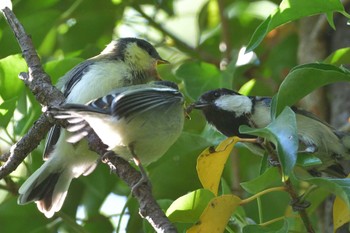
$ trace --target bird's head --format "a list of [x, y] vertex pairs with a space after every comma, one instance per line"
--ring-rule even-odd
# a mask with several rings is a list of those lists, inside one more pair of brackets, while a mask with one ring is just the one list
[[222, 111], [234, 114], [237, 117], [250, 112], [252, 108], [252, 100], [248, 97], [240, 94], [232, 90], [223, 88], [209, 91], [200, 96], [200, 98], [193, 104], [193, 108], [202, 110], [203, 112], [210, 111]]
[[109, 55], [113, 58], [122, 60], [129, 66], [133, 69], [137, 71], [147, 71], [154, 75], [158, 76], [156, 69], [157, 64], [168, 64], [169, 62], [162, 58], [160, 56], [154, 47], [148, 42], [142, 39], [134, 38], [120, 38], [120, 39], [112, 41], [102, 52], [101, 54]]

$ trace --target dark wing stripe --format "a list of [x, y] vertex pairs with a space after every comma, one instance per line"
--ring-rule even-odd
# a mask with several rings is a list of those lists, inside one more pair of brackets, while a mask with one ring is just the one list
[[163, 105], [168, 105], [174, 102], [181, 101], [183, 97], [181, 93], [176, 90], [172, 89], [145, 89], [145, 90], [134, 92], [129, 92], [117, 99], [113, 103], [111, 107], [111, 111], [112, 115], [119, 118], [126, 117], [130, 117], [136, 114], [140, 114], [141, 113], [160, 106]]

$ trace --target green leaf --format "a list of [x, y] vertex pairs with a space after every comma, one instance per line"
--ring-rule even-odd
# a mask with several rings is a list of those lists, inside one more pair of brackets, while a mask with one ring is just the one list
[[282, 178], [285, 180], [291, 173], [297, 160], [298, 138], [296, 124], [295, 113], [287, 106], [282, 113], [273, 121], [266, 127], [259, 129], [254, 129], [244, 125], [240, 127], [240, 132], [243, 133], [250, 134], [262, 137], [267, 139], [275, 144], [277, 148], [277, 152], [278, 158], [282, 168]]
[[291, 106], [299, 100], [314, 90], [325, 85], [336, 82], [345, 81], [350, 81], [350, 73], [344, 68], [342, 69], [332, 65], [324, 64], [312, 63], [298, 66], [291, 70], [285, 79], [281, 84], [278, 93], [274, 96], [275, 100], [272, 105], [272, 109], [275, 109], [274, 116], [277, 116], [282, 110], [286, 106]]
[[5, 128], [6, 128], [13, 116], [14, 112], [16, 108], [17, 100], [17, 98], [12, 98], [12, 99], [5, 101], [1, 104], [0, 105], [0, 119], [1, 119], [0, 123], [0, 127]]
[[350, 62], [350, 48], [346, 47], [348, 48], [342, 48], [335, 51], [324, 60], [324, 63], [329, 64], [335, 65], [336, 66], [340, 66], [344, 64], [349, 64]]
[[170, 221], [179, 222], [183, 222], [192, 223], [197, 221], [210, 200], [214, 198], [214, 194], [210, 191], [205, 189], [199, 189], [189, 193], [179, 198], [173, 202], [166, 212], [166, 215], [169, 217]]
[[248, 225], [243, 228], [243, 233], [257, 233], [255, 232], [264, 233], [284, 233], [289, 232], [289, 224], [287, 220], [285, 219], [282, 227], [281, 227], [277, 229], [269, 226], [269, 227], [262, 226], [258, 225]]
[[280, 174], [277, 168], [278, 167], [273, 167], [271, 168], [270, 168], [264, 173], [258, 177], [249, 181], [241, 183], [242, 188], [248, 192], [252, 194], [255, 194], [260, 192], [268, 188], [283, 185], [280, 178]]
[[208, 63], [200, 62], [187, 62], [182, 65], [177, 69], [176, 74], [178, 77], [184, 81], [186, 90], [188, 95], [193, 99], [197, 99], [204, 92], [210, 90], [215, 89], [220, 87], [220, 80], [221, 74], [219, 70], [213, 65]]
[[346, 178], [342, 179], [338, 178], [314, 177], [306, 177], [308, 178], [302, 177], [298, 177], [301, 178], [301, 179], [318, 186], [321, 188], [325, 189], [330, 192], [341, 198], [348, 206], [350, 209], [350, 178]]
[[340, 12], [347, 16], [347, 14], [344, 10], [342, 3], [338, 0], [327, 0], [329, 1], [319, 0], [308, 1], [302, 0], [283, 0], [275, 11], [266, 20], [261, 23], [254, 33], [247, 47], [247, 52], [254, 50], [262, 41], [269, 32], [281, 25], [304, 17], [323, 13], [327, 13], [328, 15], [333, 12]]
[[0, 93], [1, 97], [5, 100], [18, 96], [22, 91], [24, 87], [24, 85], [22, 81], [18, 78], [19, 73], [27, 71], [27, 66], [23, 58], [19, 55], [12, 55], [7, 57], [0, 60]]
[[298, 153], [297, 162], [296, 162], [298, 166], [305, 167], [313, 167], [318, 165], [322, 165], [322, 161], [320, 159], [313, 155], [309, 153]]

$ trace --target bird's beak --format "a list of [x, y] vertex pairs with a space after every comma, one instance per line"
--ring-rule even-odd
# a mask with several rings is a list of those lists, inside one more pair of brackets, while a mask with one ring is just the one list
[[157, 64], [156, 62], [157, 65], [164, 64], [170, 64], [170, 62], [169, 61], [162, 59], [157, 60]]
[[192, 108], [197, 109], [202, 109], [209, 106], [210, 104], [204, 101], [200, 100], [197, 101], [191, 104]]
[[191, 104], [187, 107], [185, 111], [187, 113], [185, 114], [190, 114], [191, 113], [193, 109], [199, 109], [199, 110], [204, 108], [210, 105], [209, 104], [209, 103], [204, 102], [200, 100], [198, 101], [197, 101]]

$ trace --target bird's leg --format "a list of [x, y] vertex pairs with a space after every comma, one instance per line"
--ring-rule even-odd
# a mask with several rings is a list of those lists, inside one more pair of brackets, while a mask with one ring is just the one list
[[129, 149], [132, 155], [134, 163], [139, 167], [141, 173], [141, 177], [139, 181], [132, 187], [132, 192], [134, 192], [141, 184], [146, 183], [150, 185], [151, 184], [148, 177], [146, 172], [143, 166], [142, 165], [140, 160], [134, 151], [134, 149], [133, 145], [129, 145]]

